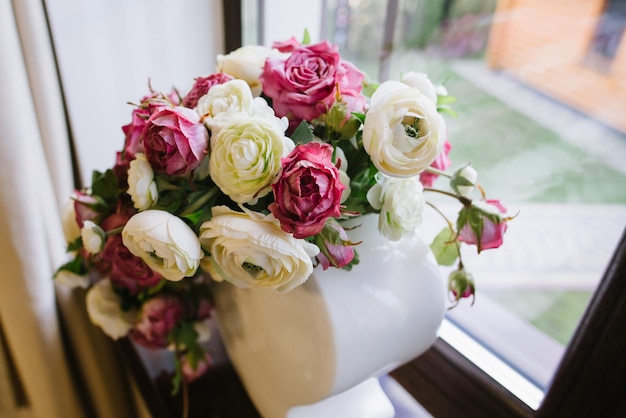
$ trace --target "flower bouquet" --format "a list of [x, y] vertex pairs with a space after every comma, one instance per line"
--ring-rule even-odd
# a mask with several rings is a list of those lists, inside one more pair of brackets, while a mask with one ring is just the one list
[[[341, 58], [337, 47], [325, 41], [311, 45], [306, 36], [302, 43], [293, 38], [269, 47], [247, 46], [217, 58], [217, 72], [197, 79], [187, 93], [151, 91], [133, 106], [131, 122], [121, 128], [126, 140], [111, 169], [93, 173], [91, 186], [74, 192], [63, 221], [71, 259], [54, 274], [58, 283], [86, 288], [89, 319], [113, 339], [128, 336], [135, 342], [150, 349], [170, 348], [176, 354], [175, 388], [200, 376], [211, 366], [211, 355], [203, 345], [209, 335], [207, 324], [214, 306], [210, 281], [222, 281], [253, 291], [286, 293], [305, 282], [315, 269], [351, 269], [358, 261], [359, 242], [351, 242], [341, 221], [373, 213], [378, 215], [378, 229], [384, 237], [395, 241], [416, 233], [426, 204], [425, 193], [442, 193], [460, 202], [459, 216], [438, 235], [431, 246], [440, 264], [459, 266], [449, 277], [448, 286], [452, 303], [474, 295], [474, 282], [460, 260], [460, 243], [475, 245], [479, 251], [500, 246], [509, 219], [500, 201], [487, 199], [476, 181], [476, 171], [467, 164], [448, 174], [450, 145], [442, 112], [451, 112], [450, 105], [454, 100], [442, 86], [433, 84], [425, 73], [404, 73], [399, 81], [369, 82], [358, 68]], [[432, 186], [437, 176], [448, 176], [451, 186], [441, 190]]]

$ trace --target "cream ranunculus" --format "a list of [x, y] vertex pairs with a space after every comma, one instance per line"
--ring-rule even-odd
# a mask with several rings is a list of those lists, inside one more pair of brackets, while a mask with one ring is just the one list
[[67, 243], [74, 242], [81, 234], [81, 232], [76, 219], [75, 204], [73, 199], [66, 202], [63, 208], [62, 215], [62, 227], [63, 233]]
[[86, 296], [86, 306], [89, 317], [93, 324], [100, 327], [104, 333], [114, 339], [118, 339], [125, 336], [134, 325], [137, 313], [135, 310], [125, 311], [121, 310], [121, 299], [114, 291], [110, 280], [106, 279], [102, 279], [89, 289]]
[[144, 153], [138, 153], [135, 159], [130, 162], [128, 172], [128, 193], [131, 197], [135, 208], [141, 211], [146, 210], [153, 206], [158, 201], [158, 192], [156, 183], [154, 177], [154, 172]]
[[217, 55], [217, 70], [227, 74], [235, 78], [244, 80], [249, 85], [254, 97], [258, 97], [261, 93], [262, 87], [259, 77], [262, 73], [265, 62], [268, 57], [277, 57], [285, 55], [274, 49], [259, 45], [250, 45], [241, 47], [226, 55]]
[[92, 254], [98, 254], [103, 249], [104, 243], [106, 237], [106, 233], [98, 225], [91, 221], [84, 221], [83, 227], [81, 230], [81, 234], [83, 245], [86, 251]]
[[393, 177], [409, 177], [417, 175], [427, 168], [441, 152], [445, 141], [446, 131], [444, 119], [437, 111], [436, 103], [418, 89], [397, 81], [386, 81], [380, 85], [371, 98], [371, 105], [366, 115], [363, 132], [363, 145], [377, 169], [386, 174]]
[[402, 75], [402, 82], [413, 88], [417, 89], [423, 94], [429, 98], [432, 102], [437, 103], [437, 90], [436, 86], [432, 83], [427, 74], [424, 73], [411, 71]]
[[60, 270], [54, 275], [55, 282], [64, 287], [69, 289], [80, 288], [84, 289], [88, 288], [90, 283], [90, 279], [88, 275], [83, 275], [77, 274], [67, 270]]
[[313, 271], [312, 258], [320, 252], [318, 247], [301, 239], [297, 239], [282, 230], [277, 220], [271, 215], [266, 216], [255, 212], [237, 212], [223, 206], [213, 208], [213, 218], [201, 225], [200, 240], [203, 246], [210, 254], [209, 259], [202, 264], [216, 281], [225, 280], [239, 287], [272, 291], [280, 293], [286, 292], [305, 282]]
[[295, 146], [292, 140], [284, 135], [276, 123], [266, 116], [249, 116], [241, 114], [231, 116], [228, 123], [215, 135], [211, 137], [211, 153], [209, 163], [209, 170], [211, 178], [220, 189], [234, 201], [238, 203], [254, 203], [257, 198], [265, 196], [271, 189], [271, 184], [281, 169], [281, 158], [287, 155]]
[[226, 123], [233, 114], [240, 113], [251, 115], [253, 108], [253, 97], [249, 87], [245, 81], [239, 79], [235, 79], [222, 84], [213, 86], [208, 92], [199, 99], [196, 107], [196, 111], [200, 116], [204, 124], [210, 129], [213, 135]]
[[123, 243], [133, 255], [141, 258], [148, 266], [168, 280], [178, 281], [185, 277], [193, 276], [198, 268], [200, 260], [204, 256], [197, 237], [194, 232], [183, 220], [168, 212], [160, 210], [147, 210], [134, 215], [129, 220], [122, 231], [122, 237]]
[[404, 236], [413, 234], [422, 221], [422, 215], [425, 202], [423, 194], [423, 187], [418, 176], [403, 178], [394, 178], [378, 173], [376, 177], [378, 182], [367, 192], [367, 199], [374, 209], [380, 210], [378, 227], [381, 234], [390, 240], [397, 241]]

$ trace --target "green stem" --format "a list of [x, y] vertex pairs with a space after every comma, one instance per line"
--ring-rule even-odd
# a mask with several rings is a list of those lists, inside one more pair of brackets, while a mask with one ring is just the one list
[[443, 171], [430, 166], [428, 167], [427, 167], [425, 171], [430, 172], [430, 173], [446, 177], [452, 179], [452, 175]]
[[458, 200], [466, 207], [471, 205], [471, 199], [469, 199], [463, 196], [450, 192], [439, 189], [431, 188], [424, 188], [424, 191], [439, 193], [447, 196], [452, 197]]
[[218, 190], [216, 186], [202, 196], [192, 204], [187, 207], [179, 216], [183, 216], [191, 214], [197, 211], [203, 207], [210, 199], [214, 197]]
[[111, 235], [117, 234], [121, 233], [124, 228], [124, 226], [119, 226], [121, 227], [114, 228], [110, 230], [106, 231], [106, 233], [107, 237]]
[[[445, 220], [448, 225], [448, 228], [452, 231], [453, 235], [455, 232], [453, 223], [449, 219], [442, 211], [433, 204], [430, 202], [426, 202], [426, 204], [430, 206], [432, 208]], [[460, 269], [463, 265], [462, 258], [460, 248], [460, 243], [455, 238], [455, 246], [457, 247], [457, 251], [459, 262], [458, 264]]]

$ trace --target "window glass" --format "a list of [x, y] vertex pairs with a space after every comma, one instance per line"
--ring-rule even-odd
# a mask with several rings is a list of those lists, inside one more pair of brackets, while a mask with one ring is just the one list
[[[400, 0], [395, 23], [389, 78], [398, 79], [404, 71], [426, 71], [434, 82], [443, 82], [449, 92], [459, 100], [452, 105], [458, 116], [446, 117], [453, 165], [471, 161], [489, 198], [501, 200], [517, 217], [510, 222], [503, 247], [475, 256], [475, 248], [465, 248], [466, 266], [474, 273], [477, 287], [476, 304], [470, 308], [467, 301], [450, 312], [449, 318], [539, 385], [545, 388], [604, 271], [626, 223], [626, 83], [626, 44], [623, 40], [625, 2], [620, 0], [576, 2], [576, 8], [567, 0], [549, 2], [477, 0]], [[379, 76], [387, 0], [327, 0], [326, 38], [340, 44], [342, 55], [364, 69], [373, 80]], [[434, 212], [428, 214], [424, 237], [434, 236], [442, 226]], [[456, 208], [437, 198], [446, 213], [454, 214]], [[590, 65], [590, 54], [601, 57]]]

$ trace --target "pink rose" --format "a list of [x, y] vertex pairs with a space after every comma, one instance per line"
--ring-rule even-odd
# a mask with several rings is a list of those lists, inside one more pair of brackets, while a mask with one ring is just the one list
[[[447, 138], [445, 141], [443, 150], [441, 152], [431, 164], [431, 167], [442, 171], [446, 169], [450, 166], [451, 162], [449, 158], [449, 153], [452, 147]], [[440, 176], [438, 175], [424, 170], [420, 175], [420, 181], [424, 187], [432, 187], [435, 180]]]
[[205, 156], [209, 137], [206, 128], [200, 121], [198, 114], [191, 109], [183, 107], [176, 107], [172, 108], [163, 108], [152, 114], [145, 127], [143, 140], [146, 156], [152, 167], [158, 173], [165, 172], [169, 175], [183, 175], [187, 174], [197, 167]]
[[501, 204], [499, 200], [487, 200], [484, 202], [473, 202], [471, 206], [462, 209], [457, 220], [457, 225], [459, 232], [459, 241], [469, 244], [477, 245], [478, 252], [488, 249], [497, 248], [503, 244], [503, 236], [507, 229], [507, 222], [501, 215], [507, 212], [505, 207]]
[[87, 194], [81, 191], [77, 190], [73, 194], [74, 208], [76, 218], [76, 222], [79, 228], [83, 228], [85, 220], [94, 221], [101, 215], [98, 209], [98, 205], [100, 205], [100, 201], [93, 196]]
[[195, 79], [195, 82], [192, 88], [182, 100], [182, 106], [190, 108], [195, 108], [199, 99], [209, 91], [212, 86], [219, 84], [223, 84], [233, 79], [231, 76], [224, 73], [215, 73], [205, 77], [199, 77]]
[[292, 37], [285, 41], [281, 42], [274, 42], [272, 46], [272, 48], [276, 49], [281, 52], [284, 53], [288, 53], [292, 52], [297, 48], [301, 46], [301, 44], [296, 38], [292, 36]]
[[177, 297], [165, 295], [161, 295], [148, 300], [142, 306], [138, 322], [130, 331], [130, 335], [133, 340], [144, 347], [153, 349], [160, 348], [165, 348], [169, 343], [168, 338], [170, 333], [182, 318], [184, 313], [183, 305]]
[[194, 368], [188, 358], [188, 356], [183, 356], [181, 360], [181, 370], [186, 382], [190, 383], [195, 380], [204, 375], [212, 364], [213, 364], [213, 360], [209, 353], [205, 353], [205, 357], [197, 362], [196, 367]]
[[[325, 270], [332, 266], [336, 268], [342, 268], [349, 264], [354, 260], [355, 252], [352, 242], [348, 241], [348, 237], [345, 230], [340, 226], [338, 222], [328, 220], [321, 234], [320, 239], [315, 239], [314, 243], [320, 248], [320, 252], [316, 257], [319, 262], [322, 266], [323, 270]], [[329, 229], [331, 233], [327, 234], [323, 233]]]
[[143, 131], [150, 115], [149, 108], [141, 107], [133, 109], [131, 122], [128, 124], [123, 126], [122, 129], [125, 135], [125, 140], [123, 153], [126, 160], [132, 160], [137, 153], [143, 151], [143, 146], [141, 142], [143, 135]]
[[108, 275], [112, 283], [117, 286], [128, 290], [131, 295], [135, 295], [144, 289], [155, 286], [161, 281], [162, 277], [151, 269], [147, 265], [142, 259], [133, 255], [122, 243], [122, 238], [120, 234], [116, 234], [107, 238], [102, 254], [102, 258], [110, 265], [110, 270]]
[[327, 218], [340, 216], [340, 198], [345, 187], [341, 182], [338, 168], [331, 161], [333, 149], [331, 145], [313, 142], [302, 145], [298, 145], [287, 157], [281, 159], [282, 171], [277, 181], [272, 185], [275, 201], [269, 205], [269, 209], [280, 222], [282, 230], [292, 233], [295, 238], [304, 238], [315, 235], [321, 231]]
[[[260, 77], [263, 87], [263, 92], [273, 100], [273, 107], [278, 117], [287, 116], [289, 120], [296, 123], [303, 119], [310, 121], [327, 112], [335, 102], [338, 88], [341, 95], [360, 95], [364, 75], [350, 63], [341, 61], [337, 46], [325, 41], [317, 44], [297, 46], [288, 58], [270, 58], [266, 60], [264, 69]], [[364, 102], [352, 101], [347, 102], [361, 108], [348, 109], [352, 111], [362, 111]]]

